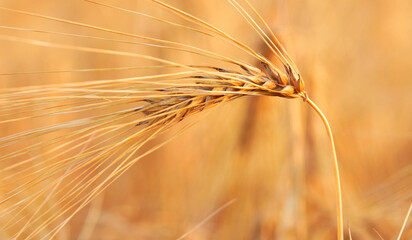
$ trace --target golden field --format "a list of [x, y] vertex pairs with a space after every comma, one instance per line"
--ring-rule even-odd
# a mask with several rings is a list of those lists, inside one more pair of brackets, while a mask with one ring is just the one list
[[[245, 96], [188, 118], [143, 146], [143, 151], [171, 139], [166, 145], [142, 158], [71, 219], [53, 239], [178, 239], [182, 236], [187, 239], [336, 239], [336, 210], [333, 165], [326, 131], [319, 117], [302, 100], [263, 96]], [[309, 95], [327, 116], [334, 134], [342, 181], [345, 239], [397, 239], [412, 200], [412, 80], [409, 71], [412, 67], [412, 2], [405, 0], [373, 0], [331, 2], [324, 0], [310, 1], [252, 0], [252, 4], [268, 23], [299, 68]], [[224, 68], [213, 61], [193, 54], [155, 46], [126, 44], [126, 41], [153, 42], [0, 9], [0, 95], [9, 89], [42, 85], [74, 83], [170, 73], [174, 69], [136, 68], [154, 65], [153, 61], [128, 56], [85, 51], [85, 47], [146, 55], [190, 65], [211, 65]], [[123, 32], [183, 43], [242, 60], [259, 68], [259, 62], [227, 42], [220, 39], [128, 12], [83, 1], [42, 0], [34, 1], [0, 1], [0, 6], [92, 25]], [[259, 36], [228, 1], [212, 0], [182, 1], [174, 0], [167, 3], [204, 20], [244, 43], [263, 55], [267, 55], [268, 50]], [[107, 106], [86, 112], [49, 116], [45, 118], [30, 117], [14, 122], [6, 122], [9, 113], [3, 111], [0, 120], [0, 138], [14, 134], [92, 115], [99, 115], [118, 107], [107, 100]], [[192, 28], [200, 28], [148, 0], [99, 0], [99, 2], [147, 14]], [[45, 209], [57, 201], [52, 194], [43, 202], [34, 201], [20, 214], [0, 216], [1, 224], [20, 220], [12, 227], [0, 230], [0, 239], [11, 239], [36, 209]], [[47, 140], [69, 132], [62, 131], [36, 137], [12, 146], [0, 146], [1, 156], [36, 143], [46, 143], [35, 151], [39, 165], [47, 161]], [[408, 220], [401, 239], [412, 239], [412, 219]], [[12, 178], [2, 182], [0, 193], [5, 194], [12, 189]], [[29, 232], [42, 224], [41, 217], [18, 238], [31, 237]], [[45, 226], [33, 239], [39, 239], [54, 227]], [[0, 171], [0, 179], [6, 179], [11, 170]], [[56, 32], [92, 36], [96, 38], [56, 34]], [[34, 106], [20, 117], [36, 114]], [[7, 169], [9, 161], [0, 161], [0, 169]], [[76, 154], [69, 151], [60, 158], [68, 158]], [[55, 222], [65, 222], [64, 213]], [[184, 126], [193, 123], [191, 127], [179, 133]], [[119, 41], [105, 41], [98, 38], [111, 38]], [[26, 155], [14, 159], [22, 162]], [[35, 169], [29, 174], [42, 174]], [[91, 144], [102, 139], [90, 139]], [[29, 28], [47, 32], [33, 32]]]

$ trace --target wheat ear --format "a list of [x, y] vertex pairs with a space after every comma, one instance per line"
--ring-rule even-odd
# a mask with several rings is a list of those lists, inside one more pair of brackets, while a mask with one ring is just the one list
[[[151, 42], [146, 43], [32, 29], [5, 27], [11, 30], [34, 32], [76, 38], [86, 38], [151, 47], [194, 54], [229, 65], [223, 68], [218, 65], [190, 65], [137, 53], [78, 46], [0, 35], [1, 39], [31, 45], [111, 56], [119, 56], [142, 59], [155, 63], [154, 67], [161, 69], [175, 69], [172, 73], [117, 79], [97, 80], [73, 83], [11, 88], [4, 91], [0, 98], [0, 124], [20, 123], [31, 118], [43, 118], [58, 115], [69, 116], [74, 113], [87, 114], [91, 116], [17, 133], [0, 138], [0, 150], [9, 147], [13, 150], [0, 157], [0, 163], [8, 166], [0, 170], [0, 174], [4, 174], [0, 187], [16, 186], [0, 197], [0, 216], [10, 216], [1, 227], [0, 231], [11, 230], [13, 238], [32, 238], [51, 228], [45, 237], [53, 238], [67, 222], [99, 193], [141, 158], [160, 147], [163, 143], [143, 152], [139, 152], [146, 143], [192, 115], [243, 96], [275, 96], [285, 98], [303, 98], [320, 115], [328, 131], [334, 156], [338, 211], [338, 239], [343, 240], [341, 191], [338, 168], [332, 133], [325, 117], [316, 105], [308, 98], [304, 88], [304, 83], [295, 64], [262, 18], [247, 0], [244, 1], [251, 11], [249, 12], [235, 0], [227, 0], [243, 17], [277, 58], [279, 67], [248, 46], [208, 23], [159, 0], [150, 0], [154, 3], [197, 27], [193, 28], [145, 15], [156, 21], [225, 41], [258, 61], [260, 69], [237, 59], [221, 55], [196, 47], [176, 42], [126, 33], [105, 28], [17, 10], [0, 8], [11, 12], [90, 29]], [[52, 192], [57, 199], [43, 211], [30, 209], [37, 204], [44, 206]], [[94, 115], [90, 112], [105, 108], [109, 105], [114, 108], [109, 113]], [[40, 164], [41, 156], [29, 154], [38, 152], [45, 145], [49, 146], [42, 154], [46, 158]], [[42, 142], [27, 143], [45, 136], [49, 137]], [[23, 72], [2, 75], [22, 75], [31, 73]], [[117, 70], [113, 69], [88, 69], [88, 71]], [[125, 10], [107, 5], [100, 4], [121, 11]], [[22, 228], [17, 228], [22, 221], [26, 221]], [[86, 147], [90, 139], [97, 140]], [[17, 148], [16, 144], [26, 145], [21, 149]], [[251, 13], [257, 16], [257, 21], [252, 17]], [[24, 157], [23, 161], [14, 161]]]

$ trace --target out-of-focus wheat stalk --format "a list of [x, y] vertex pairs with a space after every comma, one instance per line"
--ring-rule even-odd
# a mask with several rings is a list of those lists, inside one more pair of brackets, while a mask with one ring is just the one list
[[[247, 0], [242, 5], [234, 0], [227, 0], [241, 15], [276, 57], [277, 63], [270, 61], [243, 43], [204, 21], [161, 1], [151, 1], [196, 27], [191, 27], [168, 21], [145, 14], [91, 1], [86, 1], [113, 9], [143, 16], [182, 29], [222, 40], [251, 56], [260, 64], [260, 68], [231, 57], [218, 54], [201, 48], [178, 42], [132, 34], [101, 27], [13, 9], [0, 8], [10, 12], [67, 24], [74, 26], [136, 39], [131, 41], [85, 35], [6, 26], [1, 27], [12, 31], [37, 33], [79, 39], [94, 39], [132, 45], [137, 45], [198, 55], [215, 64], [190, 65], [145, 54], [81, 46], [0, 34], [0, 39], [43, 47], [143, 59], [155, 63], [150, 66], [139, 66], [144, 69], [170, 70], [168, 73], [125, 78], [7, 88], [2, 91], [0, 97], [0, 124], [23, 124], [28, 120], [37, 119], [40, 123], [46, 119], [58, 119], [56, 123], [0, 137], [1, 163], [0, 231], [8, 232], [11, 238], [28, 239], [38, 237], [53, 238], [66, 223], [98, 194], [141, 158], [158, 148], [161, 144], [149, 149], [144, 149], [147, 143], [184, 119], [207, 109], [243, 96], [274, 96], [286, 98], [302, 98], [320, 114], [330, 136], [334, 156], [338, 210], [338, 239], [343, 240], [341, 193], [338, 168], [331, 131], [325, 117], [307, 96], [302, 79], [296, 66], [263, 19]], [[17, 72], [2, 75], [22, 75], [35, 73]], [[117, 70], [113, 69], [91, 69], [82, 71]], [[103, 114], [95, 114], [102, 109], [107, 111]], [[35, 72], [44, 75], [50, 72]]]

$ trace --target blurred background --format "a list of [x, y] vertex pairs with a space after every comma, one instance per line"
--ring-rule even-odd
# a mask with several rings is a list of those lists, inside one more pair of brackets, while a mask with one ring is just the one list
[[[185, 239], [336, 239], [335, 193], [332, 160], [326, 131], [319, 117], [303, 101], [264, 97], [243, 97], [202, 114], [201, 119], [191, 117], [183, 122], [200, 121], [162, 148], [142, 159], [83, 210], [59, 233], [56, 239], [176, 239], [189, 232]], [[349, 227], [353, 239], [394, 239], [400, 230], [412, 199], [412, 102], [410, 98], [412, 83], [409, 71], [412, 67], [412, 2], [407, 0], [317, 1], [252, 0], [252, 4], [268, 23], [301, 71], [309, 95], [325, 113], [333, 130], [341, 169], [344, 217], [347, 239]], [[35, 46], [8, 39], [0, 38], [0, 90], [14, 87], [119, 78], [162, 73], [166, 70], [143, 69], [104, 71], [65, 72], [42, 74], [33, 72], [84, 69], [133, 67], [146, 64], [143, 60], [122, 56], [115, 56], [48, 47]], [[125, 32], [185, 43], [246, 61], [258, 67], [257, 61], [224, 41], [130, 13], [81, 1], [49, 1], [1, 0], [1, 6], [94, 25]], [[210, 23], [264, 55], [268, 52], [261, 39], [228, 2], [219, 0], [174, 1], [168, 3]], [[198, 56], [159, 48], [49, 34], [13, 30], [1, 28], [0, 36], [13, 36], [74, 46], [91, 47], [150, 55], [186, 64], [219, 64]], [[48, 20], [1, 10], [0, 25], [114, 38], [120, 40], [131, 40], [126, 37]], [[149, 1], [137, 0], [98, 0], [98, 2], [148, 14], [192, 27], [197, 27]], [[36, 122], [21, 126], [0, 126], [1, 136], [33, 128]], [[174, 136], [177, 132], [173, 129], [149, 144], [158, 144]], [[401, 239], [412, 239], [411, 219]], [[9, 75], [16, 72], [32, 72], [27, 74]]]

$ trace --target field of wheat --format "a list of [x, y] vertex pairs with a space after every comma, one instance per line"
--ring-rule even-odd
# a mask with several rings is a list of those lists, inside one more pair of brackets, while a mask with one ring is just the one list
[[[345, 239], [412, 239], [412, 220], [407, 217], [412, 201], [412, 103], [408, 95], [412, 92], [412, 80], [409, 71], [412, 67], [412, 2], [407, 0], [290, 1], [280, 0], [138, 0], [50, 1], [2, 0], [0, 4], [0, 169], [0, 239], [193, 239], [336, 239], [342, 224]], [[333, 132], [340, 169], [343, 207], [343, 223], [339, 221], [335, 172], [328, 134], [320, 117], [308, 104], [307, 96], [318, 105], [328, 119]]]

